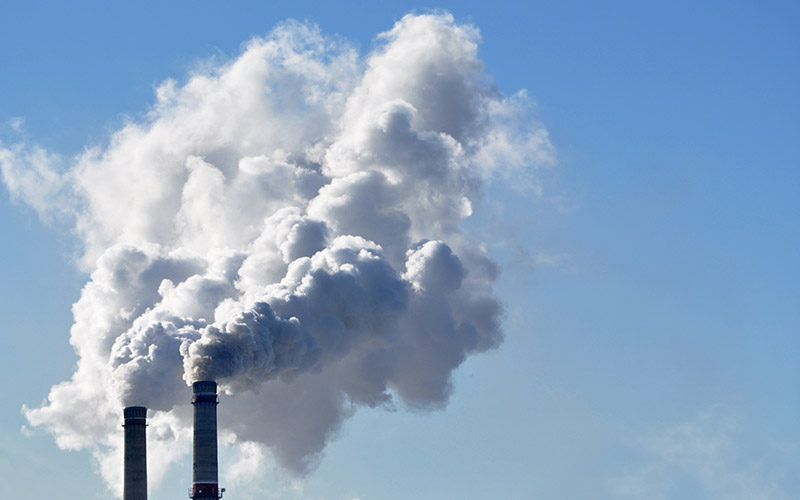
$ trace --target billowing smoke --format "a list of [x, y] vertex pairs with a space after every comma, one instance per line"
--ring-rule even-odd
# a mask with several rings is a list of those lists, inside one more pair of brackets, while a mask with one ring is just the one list
[[84, 245], [80, 264], [92, 274], [74, 308], [71, 342], [80, 358], [73, 378], [54, 386], [42, 407], [23, 409], [30, 423], [53, 432], [62, 448], [92, 448], [110, 485], [118, 485], [120, 407], [141, 404], [154, 410], [149, 431], [153, 482], [186, 448], [173, 444], [186, 438], [190, 425], [187, 384], [200, 379], [217, 379], [223, 394], [219, 423], [228, 440], [266, 446], [279, 464], [296, 473], [307, 472], [341, 424], [359, 405], [392, 407], [396, 403], [422, 409], [443, 407], [452, 391], [451, 374], [469, 355], [492, 349], [501, 342], [501, 306], [492, 289], [498, 271], [482, 246], [460, 227], [480, 195], [483, 182], [493, 174], [524, 175], [536, 166], [553, 162], [546, 131], [531, 119], [524, 92], [507, 99], [491, 85], [477, 56], [478, 31], [440, 15], [407, 16], [378, 38], [377, 48], [364, 58], [342, 40], [326, 38], [312, 25], [289, 22], [246, 44], [238, 58], [198, 70], [182, 83], [169, 80], [157, 87], [157, 101], [143, 118], [131, 121], [112, 135], [108, 143], [68, 159], [25, 144], [0, 148], [3, 179], [12, 196], [31, 205], [47, 220], [70, 221]]

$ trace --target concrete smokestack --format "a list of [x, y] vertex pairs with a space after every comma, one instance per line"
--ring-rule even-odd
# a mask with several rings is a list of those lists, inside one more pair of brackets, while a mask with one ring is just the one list
[[124, 485], [123, 500], [147, 500], [147, 473], [146, 450], [146, 418], [147, 408], [139, 406], [124, 407], [124, 432], [125, 436], [124, 447]]
[[217, 439], [217, 424], [216, 407], [218, 403], [217, 396], [217, 386], [215, 381], [200, 381], [193, 384], [194, 426], [193, 471], [193, 484], [190, 493], [190, 497], [196, 500], [208, 500], [221, 498], [224, 491], [219, 489], [218, 482]]

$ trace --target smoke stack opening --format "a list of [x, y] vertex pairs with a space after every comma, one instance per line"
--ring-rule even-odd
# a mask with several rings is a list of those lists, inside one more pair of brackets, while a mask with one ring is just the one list
[[124, 421], [124, 481], [123, 500], [147, 500], [147, 471], [146, 448], [146, 420], [147, 408], [140, 406], [131, 406], [123, 409]]
[[218, 480], [218, 468], [217, 421], [216, 408], [218, 404], [217, 391], [217, 385], [215, 381], [198, 381], [193, 384], [194, 427], [193, 456], [193, 483], [189, 493], [190, 498], [197, 500], [209, 500], [222, 498], [225, 489], [219, 489]]

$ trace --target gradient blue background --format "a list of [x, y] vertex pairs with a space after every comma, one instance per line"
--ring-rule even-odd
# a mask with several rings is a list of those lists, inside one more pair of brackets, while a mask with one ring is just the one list
[[[646, 469], [661, 471], [663, 499], [725, 498], [725, 483], [739, 479], [767, 491], [765, 498], [793, 498], [800, 489], [800, 42], [800, 4], [793, 2], [470, 2], [419, 3], [372, 1], [312, 2], [199, 1], [81, 2], [6, 1], [0, 7], [0, 140], [9, 145], [21, 138], [9, 122], [23, 117], [22, 137], [66, 156], [103, 141], [127, 117], [140, 117], [154, 100], [153, 87], [168, 77], [183, 78], [200, 60], [236, 56], [241, 43], [287, 18], [313, 20], [328, 35], [338, 34], [368, 51], [374, 37], [408, 12], [440, 7], [480, 29], [486, 70], [504, 94], [527, 88], [559, 154], [559, 166], [542, 174], [542, 197], [493, 183], [468, 226], [492, 242], [490, 249], [505, 271], [497, 286], [507, 308], [506, 341], [497, 351], [467, 361], [457, 373], [455, 394], [447, 410], [430, 414], [361, 410], [330, 446], [318, 470], [299, 485], [272, 473], [265, 474], [262, 498], [346, 500], [439, 499], [566, 499], [623, 498], [613, 486], [619, 477], [647, 477]], [[5, 188], [0, 193], [0, 318], [1, 330], [0, 373], [4, 382], [0, 424], [0, 480], [5, 498], [108, 498], [87, 452], [62, 451], [41, 430], [23, 434], [22, 404], [37, 406], [53, 384], [70, 377], [76, 358], [69, 345], [70, 308], [86, 278], [71, 265], [75, 245], [67, 231], [43, 226], [29, 208], [12, 203]], [[682, 467], [669, 462], [652, 444], [680, 427], [698, 430], [689, 441], [709, 444], [712, 453]], [[192, 466], [188, 457], [149, 498], [185, 498]], [[230, 487], [226, 499], [255, 498], [253, 489]], [[721, 470], [706, 478], [700, 464], [719, 459]]]

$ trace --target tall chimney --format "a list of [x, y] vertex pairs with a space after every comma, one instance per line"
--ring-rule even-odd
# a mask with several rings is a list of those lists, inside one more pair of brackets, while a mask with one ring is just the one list
[[194, 426], [193, 471], [193, 483], [190, 493], [190, 497], [196, 500], [215, 500], [222, 497], [218, 484], [217, 439], [217, 426], [216, 407], [218, 403], [217, 396], [217, 386], [215, 381], [200, 381], [193, 384]]
[[124, 419], [124, 485], [123, 500], [147, 500], [147, 473], [146, 450], [146, 418], [147, 408], [140, 406], [131, 406], [123, 409]]

